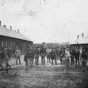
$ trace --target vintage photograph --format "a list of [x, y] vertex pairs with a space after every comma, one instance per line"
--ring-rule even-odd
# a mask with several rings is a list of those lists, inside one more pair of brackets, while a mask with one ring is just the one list
[[88, 88], [88, 10], [88, 0], [0, 0], [0, 88]]

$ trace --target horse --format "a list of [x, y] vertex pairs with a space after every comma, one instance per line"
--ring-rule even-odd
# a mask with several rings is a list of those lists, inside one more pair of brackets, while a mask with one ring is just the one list
[[79, 64], [79, 61], [80, 57], [79, 59], [80, 54], [80, 50], [77, 48], [75, 48], [74, 55], [75, 63], [76, 65]]
[[51, 59], [51, 54], [50, 56], [51, 50], [52, 49], [46, 49], [46, 51], [47, 63], [50, 63]]
[[87, 63], [87, 58], [88, 56], [87, 51], [88, 53], [87, 49], [83, 48], [81, 58], [82, 56], [82, 66], [85, 67], [86, 67]]
[[21, 51], [17, 49], [15, 52], [16, 64], [16, 65], [21, 64], [20, 55], [21, 57]]
[[8, 49], [6, 51], [5, 49], [1, 51], [0, 54], [0, 65], [1, 69], [7, 71], [8, 73], [8, 69], [12, 67], [10, 66], [9, 61], [11, 56], [10, 53]]
[[33, 65], [34, 59], [34, 50], [28, 50], [25, 55], [24, 58], [24, 62], [25, 60], [26, 66], [28, 66], [30, 61], [30, 65]]
[[63, 64], [63, 59], [65, 56], [65, 50], [61, 48], [59, 51], [60, 63]]
[[[54, 49], [53, 48], [50, 54], [52, 63], [52, 65], [53, 65], [55, 61], [55, 65], [57, 65], [57, 59], [56, 61], [57, 57], [56, 53]], [[53, 63], [53, 61], [54, 61], [54, 62]]]
[[67, 49], [65, 49], [65, 64], [68, 68], [70, 61], [70, 51], [67, 47]]
[[40, 53], [42, 65], [46, 64], [45, 63], [46, 49], [45, 48], [41, 48]]
[[35, 63], [37, 66], [39, 63], [39, 50], [36, 48], [34, 53]]

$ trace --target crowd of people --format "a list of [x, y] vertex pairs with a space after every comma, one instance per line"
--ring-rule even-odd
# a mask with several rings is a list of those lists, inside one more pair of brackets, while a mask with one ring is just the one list
[[47, 63], [50, 63], [52, 65], [58, 65], [58, 61], [61, 63], [59, 64], [73, 65], [81, 65], [86, 66], [87, 65], [88, 55], [87, 56], [88, 52], [88, 49], [87, 48], [77, 47], [73, 47], [69, 48], [71, 47], [67, 48], [45, 48], [41, 47], [43, 48], [35, 48], [28, 51], [27, 52], [25, 55], [24, 60], [27, 66], [29, 64], [33, 65], [34, 64], [39, 65], [39, 58], [41, 58], [41, 64], [44, 65], [45, 65], [45, 57], [47, 59]]
[[[40, 65], [38, 64], [46, 65], [44, 64], [48, 63], [52, 65], [57, 65], [60, 63], [61, 64], [65, 64], [66, 66], [71, 65], [80, 65], [85, 67], [86, 65], [87, 67], [88, 55], [88, 50], [87, 48], [79, 47], [67, 47], [63, 48], [65, 47], [54, 48], [50, 48], [46, 47], [48, 48], [42, 47], [36, 47], [30, 46], [32, 47], [28, 48], [24, 54], [24, 61], [26, 66], [33, 65]], [[5, 67], [9, 66], [8, 60], [9, 61], [10, 59], [9, 58], [13, 55], [16, 59], [16, 65], [21, 64], [21, 57], [20, 59], [21, 54], [20, 50], [15, 50], [14, 52], [10, 52], [12, 51], [7, 49], [6, 51], [5, 49], [1, 52], [0, 53], [0, 67], [4, 67], [2, 66], [4, 61], [5, 65], [8, 65]], [[42, 61], [39, 61], [40, 60]], [[58, 62], [59, 60], [59, 63]], [[42, 63], [39, 63], [40, 62]]]
[[57, 64], [56, 58], [57, 60], [56, 55], [57, 57], [55, 50], [53, 49], [39, 48], [35, 48], [31, 50], [28, 50], [26, 54], [25, 55], [24, 60], [27, 66], [29, 61], [29, 64], [33, 65], [35, 63], [37, 65], [39, 65], [39, 58], [41, 58], [41, 64], [44, 65], [45, 65], [46, 61], [45, 62], [45, 58], [47, 58], [47, 63], [56, 64]]

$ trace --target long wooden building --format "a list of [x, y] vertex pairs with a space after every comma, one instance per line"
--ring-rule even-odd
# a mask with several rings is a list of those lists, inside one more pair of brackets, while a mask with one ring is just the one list
[[83, 36], [82, 33], [76, 40], [71, 43], [70, 42], [70, 47], [77, 48], [85, 48], [88, 52], [88, 34], [87, 36]]
[[9, 30], [6, 26], [7, 25], [1, 25], [1, 22], [0, 24], [0, 49], [5, 48], [16, 50], [16, 49], [20, 49], [21, 51], [25, 51], [25, 49], [29, 47], [29, 46], [33, 44], [33, 42], [26, 38], [25, 38], [23, 34], [22, 34], [18, 31], [12, 30], [12, 28], [11, 26]]

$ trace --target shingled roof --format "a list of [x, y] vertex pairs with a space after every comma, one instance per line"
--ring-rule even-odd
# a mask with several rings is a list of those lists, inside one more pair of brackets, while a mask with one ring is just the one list
[[14, 30], [12, 30], [2, 26], [0, 26], [0, 35], [3, 36], [7, 36], [8, 37], [20, 39], [30, 41], [30, 40], [26, 38], [23, 34], [19, 33]]

